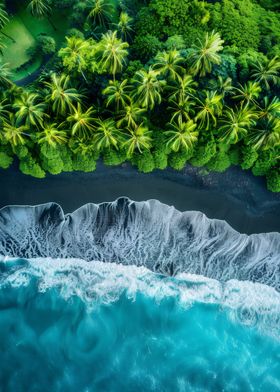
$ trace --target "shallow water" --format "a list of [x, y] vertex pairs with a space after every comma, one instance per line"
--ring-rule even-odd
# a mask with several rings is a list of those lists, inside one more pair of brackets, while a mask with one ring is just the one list
[[183, 275], [176, 277], [166, 277], [151, 272], [142, 267], [114, 265], [100, 262], [87, 262], [80, 260], [64, 260], [38, 259], [29, 261], [20, 259], [1, 261], [0, 298], [0, 384], [3, 391], [217, 391], [277, 391], [280, 387], [280, 356], [279, 323], [280, 295], [269, 287], [247, 282], [230, 281], [225, 286], [217, 281], [191, 275]]

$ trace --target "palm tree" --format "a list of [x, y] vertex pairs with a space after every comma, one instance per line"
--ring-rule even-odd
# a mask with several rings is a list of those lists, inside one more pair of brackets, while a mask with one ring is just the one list
[[[0, 33], [4, 36], [11, 40], [11, 41], [15, 43], [16, 41], [14, 38], [7, 34], [3, 31], [1, 30], [8, 24], [9, 20], [9, 17], [7, 12], [3, 3], [0, 3]], [[2, 54], [2, 51], [5, 46], [3, 43], [0, 43], [0, 54]]]
[[128, 132], [126, 135], [126, 141], [122, 144], [125, 149], [128, 157], [131, 157], [135, 151], [142, 153], [144, 149], [145, 150], [150, 149], [152, 145], [152, 131], [149, 130], [147, 126], [144, 125], [144, 123], [140, 123], [142, 124], [138, 125], [134, 128], [127, 128]]
[[117, 37], [117, 31], [111, 32], [113, 31], [108, 31], [107, 33], [102, 35], [102, 38], [98, 45], [98, 51], [100, 59], [99, 63], [103, 71], [107, 71], [113, 75], [113, 79], [115, 80], [115, 75], [122, 70], [124, 64], [126, 60], [128, 53], [127, 49], [129, 45]]
[[1, 130], [0, 128], [0, 135], [1, 139], [6, 141], [10, 143], [12, 146], [16, 147], [16, 146], [25, 144], [26, 140], [26, 137], [30, 137], [30, 135], [26, 132], [28, 128], [26, 125], [17, 125], [15, 119], [15, 118], [11, 112], [7, 120], [4, 119], [3, 126]]
[[131, 88], [127, 85], [128, 81], [126, 80], [125, 80], [121, 82], [114, 80], [116, 81], [109, 81], [109, 85], [102, 91], [103, 95], [107, 96], [106, 103], [107, 107], [111, 105], [112, 104], [116, 104], [116, 109], [118, 113], [121, 106], [123, 108], [126, 104], [130, 102], [129, 92]]
[[113, 9], [112, 5], [109, 1], [103, 0], [88, 0], [87, 4], [90, 10], [88, 15], [88, 19], [92, 20], [95, 25], [99, 25], [103, 27], [104, 27], [108, 26], [111, 20], [111, 16], [113, 13]]
[[198, 39], [198, 44], [193, 45], [192, 51], [189, 57], [189, 60], [191, 68], [191, 72], [197, 75], [204, 76], [212, 71], [213, 64], [220, 64], [221, 59], [218, 53], [223, 49], [222, 45], [224, 41], [221, 38], [219, 34], [213, 31], [210, 35], [207, 31], [204, 40]]
[[216, 117], [221, 115], [223, 105], [222, 104], [222, 96], [215, 91], [204, 91], [205, 96], [203, 100], [197, 99], [199, 105], [197, 106], [198, 112], [195, 118], [195, 121], [200, 121], [199, 127], [201, 128], [205, 127], [205, 130], [209, 130], [212, 121], [214, 126], [218, 125], [217, 124], [217, 119]]
[[39, 18], [45, 17], [51, 13], [51, 8], [49, 5], [49, 4], [48, 0], [30, 0], [28, 6], [28, 8], [33, 16]]
[[46, 96], [46, 101], [52, 103], [52, 109], [56, 114], [63, 115], [73, 110], [73, 104], [81, 102], [82, 94], [78, 93], [77, 89], [69, 86], [70, 82], [70, 77], [63, 74], [59, 76], [54, 73], [51, 76], [51, 82], [45, 82], [46, 87], [49, 89], [49, 93]]
[[280, 58], [278, 57], [274, 57], [274, 58], [263, 63], [259, 62], [259, 61], [254, 65], [253, 69], [252, 78], [257, 82], [261, 84], [264, 84], [267, 89], [269, 90], [270, 88], [270, 84], [275, 84], [273, 85], [279, 84], [280, 79], [279, 75], [280, 67]]
[[153, 69], [157, 70], [161, 75], [167, 78], [171, 77], [171, 80], [175, 80], [180, 78], [184, 73], [185, 72], [184, 68], [179, 64], [183, 64], [184, 58], [179, 54], [181, 53], [177, 50], [173, 50], [166, 52], [167, 51], [161, 52], [159, 52], [155, 58], [155, 62], [153, 66]]
[[1, 35], [0, 38], [0, 55], [3, 56], [3, 51], [6, 46], [3, 42]]
[[194, 95], [196, 91], [197, 83], [192, 79], [194, 78], [190, 75], [184, 75], [184, 76], [179, 78], [179, 79], [174, 80], [173, 84], [167, 87], [170, 92], [171, 90], [171, 94], [169, 96], [169, 100], [175, 100], [178, 102], [183, 101], [190, 95]]
[[83, 74], [83, 70], [85, 70], [87, 66], [87, 61], [86, 56], [89, 52], [91, 48], [90, 42], [78, 37], [73, 36], [71, 37], [66, 37], [67, 46], [59, 50], [59, 55], [63, 60], [63, 65], [70, 71], [76, 69]]
[[160, 104], [162, 99], [161, 94], [166, 83], [165, 81], [158, 79], [158, 71], [156, 71], [151, 68], [147, 71], [144, 69], [137, 71], [132, 81], [135, 86], [135, 91], [133, 97], [140, 106], [152, 110], [156, 104]]
[[225, 112], [225, 117], [221, 121], [221, 125], [218, 130], [221, 132], [220, 140], [228, 144], [234, 144], [238, 142], [242, 138], [247, 135], [248, 130], [255, 122], [255, 113], [246, 106], [239, 109], [235, 110], [231, 108], [227, 108]]
[[251, 130], [248, 136], [248, 144], [252, 145], [256, 150], [261, 149], [265, 150], [275, 148], [280, 146], [280, 120], [276, 119], [264, 120], [259, 121], [257, 127]]
[[2, 63], [1, 59], [0, 61], [0, 87], [5, 88], [9, 87], [13, 84], [10, 78], [12, 74], [9, 67], [9, 64], [5, 63]]
[[237, 99], [241, 101], [241, 104], [244, 104], [248, 105], [251, 103], [257, 104], [255, 100], [259, 97], [261, 90], [261, 89], [260, 85], [256, 82], [248, 81], [243, 87], [239, 82], [239, 88], [234, 88], [234, 90], [238, 93], [234, 95], [234, 99]]
[[67, 133], [64, 131], [59, 129], [59, 128], [56, 123], [47, 123], [49, 124], [45, 124], [42, 126], [43, 130], [39, 133], [37, 135], [37, 140], [38, 144], [46, 144], [52, 147], [63, 144], [67, 142]]
[[75, 136], [75, 137], [70, 139], [69, 144], [70, 149], [77, 155], [79, 156], [80, 155], [84, 156], [89, 155], [97, 155], [96, 147], [94, 143], [93, 138], [89, 138], [85, 139], [86, 138], [80, 138]]
[[264, 118], [270, 120], [277, 119], [275, 118], [280, 118], [280, 99], [276, 97], [274, 97], [271, 101], [268, 97], [264, 97], [263, 105], [258, 105], [258, 110], [257, 115], [258, 113], [258, 118], [262, 119]]
[[46, 107], [45, 103], [39, 102], [39, 96], [35, 93], [30, 92], [26, 90], [23, 94], [14, 101], [13, 107], [16, 111], [15, 116], [17, 124], [24, 124], [28, 126], [28, 127], [33, 126], [42, 126], [44, 119], [47, 115], [45, 112]]
[[51, 17], [52, 9], [50, 4], [50, 0], [30, 0], [30, 1], [27, 8], [29, 9], [32, 15], [33, 16], [39, 19], [42, 18], [47, 17], [48, 20], [50, 24], [55, 31], [57, 31], [56, 27], [51, 19]]
[[4, 28], [5, 26], [9, 21], [9, 17], [7, 12], [5, 8], [3, 3], [0, 3], [0, 30]]
[[170, 121], [171, 123], [176, 121], [179, 123], [186, 121], [191, 120], [191, 115], [195, 114], [194, 113], [194, 109], [192, 108], [195, 104], [195, 103], [188, 95], [184, 100], [177, 102], [179, 101], [172, 100], [170, 101], [170, 105], [168, 108], [173, 114], [171, 119]]
[[108, 119], [104, 120], [100, 119], [96, 119], [98, 120], [95, 120], [96, 125], [95, 132], [93, 138], [94, 143], [98, 151], [103, 150], [106, 148], [111, 148], [112, 146], [116, 148], [117, 149], [122, 140], [122, 132], [116, 128], [115, 123], [113, 119]]
[[190, 120], [186, 122], [173, 123], [169, 123], [169, 129], [165, 133], [167, 140], [167, 147], [176, 152], [177, 152], [181, 149], [188, 151], [192, 150], [196, 142], [197, 142], [199, 133], [196, 131], [197, 125], [193, 120]]
[[7, 99], [2, 99], [2, 101], [0, 101], [0, 121], [3, 121], [8, 119], [11, 112], [9, 103], [8, 103]]
[[121, 37], [123, 41], [127, 41], [131, 39], [131, 34], [133, 31], [132, 25], [133, 21], [133, 17], [132, 19], [127, 13], [122, 11], [120, 15], [118, 25], [117, 23], [117, 28], [121, 35]]
[[215, 90], [225, 98], [225, 97], [233, 92], [234, 88], [232, 84], [232, 80], [229, 76], [225, 79], [223, 79], [219, 74], [218, 79], [210, 81], [211, 85], [211, 89]]
[[125, 105], [123, 109], [119, 112], [118, 117], [119, 119], [116, 126], [121, 127], [136, 128], [139, 121], [139, 120], [143, 119], [144, 113], [147, 111], [143, 108], [140, 108], [138, 105], [133, 102], [128, 103], [130, 104]]
[[77, 135], [82, 138], [86, 138], [87, 137], [93, 132], [94, 128], [93, 123], [95, 118], [94, 115], [97, 111], [92, 107], [90, 107], [84, 112], [82, 108], [80, 102], [76, 105], [78, 106], [73, 108], [73, 113], [69, 116], [67, 118], [67, 122], [70, 124], [71, 128], [71, 132], [72, 136]]

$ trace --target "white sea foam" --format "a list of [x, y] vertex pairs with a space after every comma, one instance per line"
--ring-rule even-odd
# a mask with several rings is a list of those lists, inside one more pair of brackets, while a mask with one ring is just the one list
[[43, 293], [51, 289], [56, 289], [63, 298], [68, 300], [72, 297], [78, 296], [86, 303], [89, 310], [101, 304], [109, 304], [115, 302], [124, 294], [133, 300], [140, 294], [150, 297], [159, 302], [168, 298], [173, 298], [182, 308], [187, 308], [197, 303], [208, 304], [219, 306], [221, 310], [226, 310], [233, 321], [256, 327], [261, 331], [271, 335], [275, 338], [280, 339], [280, 293], [273, 288], [262, 284], [245, 281], [230, 280], [223, 283], [217, 280], [191, 274], [181, 273], [173, 277], [164, 276], [153, 272], [144, 267], [138, 267], [133, 265], [127, 266], [120, 264], [93, 261], [89, 263], [80, 259], [62, 259], [40, 258], [29, 260], [10, 259], [0, 262], [3, 271], [0, 277], [0, 290], [11, 287], [15, 288], [26, 287], [35, 281], [38, 292]]

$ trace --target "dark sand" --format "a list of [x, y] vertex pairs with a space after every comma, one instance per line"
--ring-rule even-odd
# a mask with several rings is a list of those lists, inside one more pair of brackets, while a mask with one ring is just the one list
[[92, 173], [64, 173], [57, 176], [49, 175], [46, 179], [40, 180], [23, 175], [15, 166], [8, 170], [0, 170], [0, 207], [7, 205], [34, 205], [52, 201], [60, 204], [66, 212], [71, 212], [87, 202], [99, 203], [105, 201], [112, 201], [121, 196], [125, 196], [137, 201], [152, 199], [157, 199], [166, 204], [173, 205], [180, 211], [189, 210], [203, 211], [209, 218], [225, 219], [233, 228], [241, 232], [250, 234], [254, 233], [280, 231], [280, 194], [275, 194], [266, 190], [264, 179], [254, 177], [251, 173], [242, 171], [234, 167], [222, 174], [214, 173], [204, 176], [202, 170], [188, 166], [181, 173], [170, 169], [163, 171], [156, 171], [150, 174], [142, 174], [127, 164], [120, 167], [105, 167], [100, 163], [97, 170]]

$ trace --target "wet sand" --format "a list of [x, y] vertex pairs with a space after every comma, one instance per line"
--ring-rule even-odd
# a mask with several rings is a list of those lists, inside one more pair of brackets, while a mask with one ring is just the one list
[[182, 211], [189, 210], [203, 211], [208, 217], [226, 220], [233, 228], [243, 233], [280, 232], [280, 194], [275, 194], [266, 190], [264, 179], [255, 177], [249, 172], [245, 172], [236, 167], [232, 167], [224, 173], [203, 174], [203, 170], [188, 166], [183, 170], [179, 172], [169, 169], [148, 174], [142, 174], [128, 164], [118, 167], [106, 167], [100, 163], [96, 171], [91, 173], [83, 173], [79, 172], [65, 173], [55, 176], [48, 175], [46, 179], [40, 180], [24, 175], [14, 166], [8, 170], [0, 170], [0, 207], [8, 205], [33, 205], [48, 202], [57, 202], [62, 206], [65, 212], [71, 212], [87, 202], [99, 203], [105, 201], [111, 201], [121, 196], [126, 196], [137, 201], [152, 199], [157, 199]]

